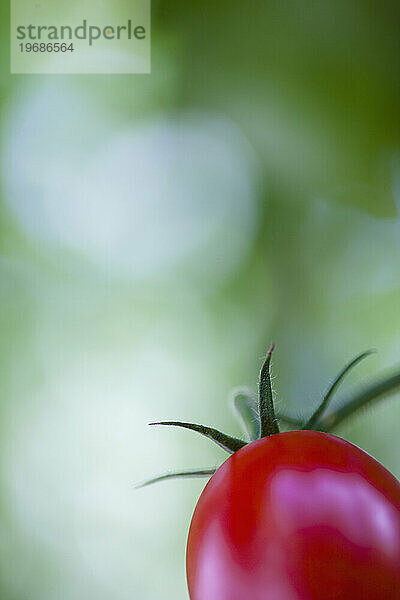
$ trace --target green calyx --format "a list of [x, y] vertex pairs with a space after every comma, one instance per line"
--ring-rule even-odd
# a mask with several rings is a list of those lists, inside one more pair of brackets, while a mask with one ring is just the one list
[[161, 422], [150, 423], [150, 425], [162, 425], [182, 427], [197, 432], [213, 441], [227, 452], [232, 454], [247, 444], [246, 442], [223, 433], [213, 428], [192, 423], [173, 421], [163, 421]]
[[[280, 424], [284, 425], [285, 429], [329, 432], [357, 411], [390, 394], [400, 388], [400, 373], [396, 374], [370, 385], [352, 396], [339, 407], [331, 412], [326, 412], [337, 389], [345, 377], [356, 365], [376, 351], [370, 349], [358, 355], [343, 368], [329, 386], [317, 408], [307, 420], [298, 419], [282, 413], [275, 413], [273, 392], [271, 382], [271, 359], [274, 348], [273, 343], [267, 354], [260, 372], [258, 391], [258, 400], [250, 390], [245, 388], [234, 391], [232, 400], [235, 413], [244, 431], [246, 441], [225, 434], [216, 429], [198, 424], [176, 421], [162, 421], [149, 424], [174, 426], [192, 430], [210, 439], [231, 455], [251, 442], [280, 432]], [[205, 469], [197, 469], [189, 471], [170, 472], [146, 481], [136, 487], [141, 487], [164, 480], [175, 478], [210, 477], [217, 469], [213, 467]]]

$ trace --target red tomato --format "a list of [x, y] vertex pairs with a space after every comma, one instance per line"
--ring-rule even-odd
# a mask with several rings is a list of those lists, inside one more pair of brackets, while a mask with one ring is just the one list
[[191, 600], [400, 600], [400, 484], [380, 463], [356, 446], [335, 436], [315, 431], [293, 431], [273, 435], [256, 441], [235, 452], [214, 474], [201, 495], [192, 519], [187, 546], [187, 577]]

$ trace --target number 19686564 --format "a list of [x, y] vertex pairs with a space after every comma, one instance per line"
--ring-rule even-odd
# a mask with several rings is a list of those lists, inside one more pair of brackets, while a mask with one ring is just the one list
[[20, 43], [19, 46], [21, 52], [32, 52], [36, 53], [41, 52], [41, 53], [46, 52], [50, 53], [53, 52], [73, 52], [74, 48], [72, 43], [69, 44], [65, 43], [31, 43]]

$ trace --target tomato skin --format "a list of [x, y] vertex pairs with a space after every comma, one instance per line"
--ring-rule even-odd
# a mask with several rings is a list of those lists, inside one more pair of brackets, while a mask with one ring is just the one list
[[270, 436], [249, 444], [228, 458], [211, 478], [200, 497], [191, 522], [187, 548], [187, 581], [191, 600], [400, 600], [400, 484], [380, 463], [355, 445], [333, 435], [311, 431], [291, 431]]

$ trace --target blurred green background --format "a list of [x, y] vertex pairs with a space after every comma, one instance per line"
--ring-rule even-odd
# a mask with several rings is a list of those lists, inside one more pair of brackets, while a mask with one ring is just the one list
[[[255, 386], [263, 355], [272, 338], [275, 342], [274, 371], [278, 407], [297, 415], [309, 415], [324, 388], [346, 361], [365, 348], [376, 347], [380, 352], [361, 365], [341, 389], [336, 402], [367, 381], [400, 367], [400, 261], [399, 2], [384, 0], [292, 1], [152, 0], [152, 74], [148, 76], [9, 76], [9, 8], [1, 6], [1, 56], [0, 363], [1, 367], [0, 456], [0, 593], [3, 600], [161, 600], [187, 599], [184, 568], [186, 533], [203, 481], [172, 482], [134, 492], [133, 483], [168, 469], [218, 465], [225, 455], [218, 448], [190, 432], [146, 428], [150, 420], [173, 418], [205, 423], [239, 435], [227, 402], [230, 388], [244, 384]], [[395, 396], [344, 425], [337, 433], [359, 444], [400, 476], [400, 398]]]

